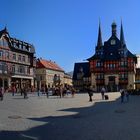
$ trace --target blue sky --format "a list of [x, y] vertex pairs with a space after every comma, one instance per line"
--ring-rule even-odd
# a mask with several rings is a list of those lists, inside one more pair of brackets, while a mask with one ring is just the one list
[[95, 46], [97, 41], [99, 18], [101, 22], [102, 38], [105, 42], [111, 35], [111, 25], [114, 20], [117, 24], [117, 28], [118, 38], [120, 35], [120, 30], [121, 18], [123, 23], [124, 33], [127, 46], [130, 51], [135, 54], [140, 54], [140, 8], [139, 10], [140, 0], [77, 0], [0, 0], [1, 5], [0, 12], [0, 30], [7, 26], [10, 36], [25, 41], [34, 45], [36, 50], [36, 56], [41, 57], [45, 59], [54, 61], [60, 65], [66, 72], [73, 70], [75, 62], [80, 62], [90, 57], [94, 54]]

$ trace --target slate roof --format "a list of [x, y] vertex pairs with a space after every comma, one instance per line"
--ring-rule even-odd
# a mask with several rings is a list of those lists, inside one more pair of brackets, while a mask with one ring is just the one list
[[[114, 21], [112, 24], [112, 34], [110, 38], [106, 41], [105, 41], [103, 46], [101, 42], [100, 44], [102, 38], [101, 34], [100, 23], [99, 25], [98, 38], [97, 45], [95, 50], [95, 54], [91, 57], [87, 59], [88, 61], [93, 60], [95, 60], [100, 59], [101, 61], [112, 60], [118, 60], [124, 57], [127, 57], [135, 59], [136, 62], [136, 56], [129, 51], [126, 46], [123, 30], [122, 22], [121, 22], [120, 39], [118, 39], [116, 32], [116, 24]], [[113, 43], [114, 42], [116, 43]]]
[[[34, 46], [28, 43], [14, 38], [10, 37], [10, 36], [6, 27], [4, 29], [0, 31], [0, 37], [1, 39], [2, 35], [6, 35], [7, 38], [10, 44], [10, 46], [17, 50], [20, 50], [25, 51], [31, 53], [35, 53], [35, 49]], [[31, 49], [29, 50], [31, 51], [23, 49], [16, 47], [14, 47], [13, 42], [15, 42], [15, 43], [27, 46]]]
[[[104, 45], [102, 47], [103, 52], [102, 56], [101, 54], [99, 55], [96, 53], [91, 57], [87, 59], [88, 61], [96, 59], [99, 59], [103, 61], [110, 60], [118, 60], [122, 58], [123, 57], [136, 58], [136, 56], [129, 51], [126, 46], [125, 44], [122, 48], [120, 40], [116, 37], [112, 36], [108, 41], [104, 42]], [[116, 40], [116, 44], [115, 45], [111, 45], [110, 42], [111, 39], [115, 39]], [[120, 49], [122, 49], [124, 51], [124, 55], [123, 55], [119, 53]], [[97, 53], [97, 50], [96, 51]]]
[[75, 63], [74, 68], [73, 76], [73, 80], [77, 80], [77, 72], [78, 74], [81, 67], [83, 69], [84, 77], [90, 77], [90, 67], [89, 62], [81, 62], [79, 63]]

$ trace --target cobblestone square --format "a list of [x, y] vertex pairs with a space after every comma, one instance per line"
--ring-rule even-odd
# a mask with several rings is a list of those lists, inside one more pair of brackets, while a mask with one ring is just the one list
[[140, 115], [140, 108], [139, 110], [140, 102], [140, 96], [131, 96], [129, 102], [123, 103], [120, 102], [120, 93], [114, 92], [116, 93], [105, 93], [109, 95], [109, 100], [101, 100], [101, 96], [100, 93], [95, 93], [93, 97], [93, 102], [89, 102], [88, 95], [86, 94], [76, 94], [73, 99], [70, 94], [68, 97], [61, 98], [54, 96], [48, 98], [44, 95], [39, 97], [35, 94], [30, 94], [28, 99], [23, 99], [23, 97], [19, 95], [13, 96], [10, 94], [6, 94], [3, 101], [0, 102], [0, 140], [125, 140], [140, 140], [140, 121], [139, 123]]

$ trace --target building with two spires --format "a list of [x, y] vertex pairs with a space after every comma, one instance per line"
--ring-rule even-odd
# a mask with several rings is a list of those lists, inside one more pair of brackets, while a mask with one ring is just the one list
[[120, 36], [118, 39], [117, 32], [117, 26], [115, 22], [113, 22], [111, 26], [112, 30], [112, 32], [111, 36], [108, 40], [103, 43], [102, 38], [102, 36], [101, 27], [99, 23], [98, 37], [97, 44], [95, 48], [95, 54], [89, 58], [88, 57], [88, 62], [75, 63], [74, 69], [73, 80], [74, 87], [77, 89], [82, 90], [87, 86], [91, 86], [95, 91], [100, 91], [101, 88], [104, 87], [109, 91], [120, 91], [118, 90], [122, 88], [129, 89], [135, 89], [135, 84], [136, 73], [137, 57], [128, 50], [125, 40], [122, 23], [121, 22]]

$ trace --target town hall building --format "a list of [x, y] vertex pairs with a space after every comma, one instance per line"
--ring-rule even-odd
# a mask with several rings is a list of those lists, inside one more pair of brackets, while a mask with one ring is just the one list
[[[105, 87], [107, 91], [120, 91], [118, 90], [122, 88], [129, 89], [135, 89], [135, 84], [134, 86], [136, 71], [137, 57], [128, 50], [125, 40], [124, 35], [122, 22], [121, 25], [120, 34], [120, 38], [118, 38], [117, 33], [117, 26], [115, 22], [113, 22], [111, 26], [112, 28], [112, 32], [111, 36], [108, 40], [103, 43], [102, 40], [102, 34], [100, 24], [99, 25], [98, 37], [97, 44], [95, 48], [95, 54], [89, 58], [88, 57], [88, 62], [86, 62], [89, 67], [85, 70], [83, 71], [86, 71], [86, 76], [88, 72], [89, 78], [90, 83], [89, 85], [96, 91], [100, 91], [101, 87]], [[74, 70], [73, 79], [73, 83], [75, 87], [76, 88], [80, 86], [78, 84], [80, 80], [83, 83], [80, 85], [84, 87], [85, 83], [84, 82], [84, 72], [80, 78], [78, 76], [81, 69], [86, 69], [79, 64], [83, 64], [81, 63], [75, 63]]]

